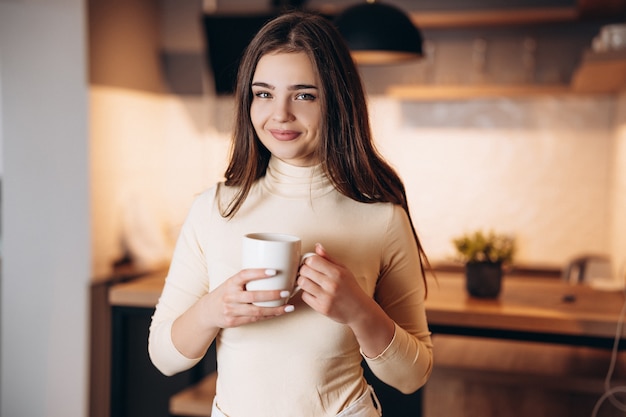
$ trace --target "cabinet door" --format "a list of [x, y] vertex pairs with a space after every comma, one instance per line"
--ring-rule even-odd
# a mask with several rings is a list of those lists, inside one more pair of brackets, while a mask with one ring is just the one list
[[164, 376], [154, 367], [149, 358], [147, 349], [148, 331], [154, 309], [123, 307], [114, 307], [112, 312], [113, 316], [111, 387], [111, 417], [170, 417], [169, 410], [169, 400], [172, 395], [197, 382], [205, 375], [216, 369], [214, 344], [209, 350], [205, 358], [195, 367], [185, 372], [169, 377]]

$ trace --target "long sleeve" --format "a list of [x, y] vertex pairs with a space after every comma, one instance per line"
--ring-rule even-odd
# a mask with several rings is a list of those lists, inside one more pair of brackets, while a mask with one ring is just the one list
[[203, 245], [204, 239], [203, 233], [207, 230], [206, 223], [214, 201], [214, 190], [212, 189], [196, 198], [183, 225], [178, 239], [164, 287], [151, 322], [148, 344], [149, 355], [154, 365], [164, 374], [169, 376], [188, 369], [199, 362], [201, 358], [187, 358], [178, 351], [174, 345], [171, 336], [171, 329], [173, 322], [200, 298], [209, 291], [209, 285], [206, 261]]
[[432, 370], [433, 359], [432, 354], [432, 343], [427, 323], [424, 303], [425, 295], [425, 287], [420, 269], [417, 248], [411, 230], [408, 218], [402, 209], [396, 205], [390, 222], [386, 240], [383, 245], [383, 257], [382, 274], [378, 281], [375, 293], [375, 299], [396, 324], [394, 338], [384, 352], [375, 358], [364, 357], [375, 375], [383, 381], [404, 393], [411, 393], [425, 384]]

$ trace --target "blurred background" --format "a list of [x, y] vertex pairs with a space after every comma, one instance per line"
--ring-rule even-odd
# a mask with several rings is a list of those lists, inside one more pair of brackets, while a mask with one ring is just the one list
[[[203, 16], [266, 16], [290, 3], [244, 0], [0, 0], [0, 175], [2, 179], [1, 374], [0, 415], [7, 416], [75, 416], [88, 415], [90, 286], [112, 280], [120, 262], [131, 262], [134, 267], [149, 271], [167, 265], [178, 231], [194, 196], [222, 178], [229, 147], [233, 97], [217, 86]], [[518, 244], [516, 266], [559, 272], [575, 255], [600, 254], [611, 258], [613, 280], [626, 262], [626, 54], [619, 39], [603, 44], [603, 28], [626, 21], [624, 0], [413, 1], [387, 1], [405, 10], [423, 33], [424, 58], [418, 61], [381, 66], [361, 66], [377, 145], [405, 180], [413, 218], [427, 254], [434, 264], [449, 264], [454, 258], [453, 238], [478, 228], [514, 235]], [[332, 15], [357, 2], [310, 0], [298, 5]]]

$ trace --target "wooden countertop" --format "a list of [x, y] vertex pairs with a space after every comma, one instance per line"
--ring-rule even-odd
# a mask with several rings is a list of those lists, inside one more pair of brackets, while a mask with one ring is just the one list
[[118, 306], [154, 308], [157, 303], [164, 285], [167, 271], [157, 271], [130, 281], [121, 283], [114, 284], [109, 291], [109, 303], [113, 306]]
[[[457, 328], [557, 334], [590, 337], [612, 338], [615, 333], [618, 320], [625, 300], [624, 293], [620, 291], [600, 291], [584, 285], [571, 286], [558, 279], [532, 276], [505, 276], [501, 293], [498, 299], [481, 299], [469, 297], [465, 289], [465, 280], [461, 273], [437, 273], [438, 281], [430, 280], [428, 297], [426, 304], [429, 324], [433, 326], [452, 326]], [[157, 302], [164, 284], [166, 271], [152, 273], [129, 282], [112, 285], [109, 294], [109, 301], [112, 306], [119, 306], [153, 308]]]
[[533, 332], [581, 336], [611, 338], [615, 335], [617, 323], [626, 298], [622, 291], [600, 291], [585, 285], [570, 285], [559, 279], [521, 276], [504, 277], [502, 291], [498, 299], [481, 299], [469, 297], [465, 289], [465, 280], [461, 274], [438, 274], [438, 282], [431, 285], [426, 303], [429, 324], [525, 332]]

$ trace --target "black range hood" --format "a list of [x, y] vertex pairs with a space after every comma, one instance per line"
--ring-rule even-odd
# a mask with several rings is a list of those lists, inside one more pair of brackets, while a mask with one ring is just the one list
[[239, 62], [246, 47], [257, 32], [267, 21], [276, 16], [276, 14], [255, 15], [254, 16], [206, 14], [203, 17], [203, 27], [205, 36], [206, 54], [208, 65], [212, 70], [214, 78], [216, 94], [220, 95], [233, 94]]

